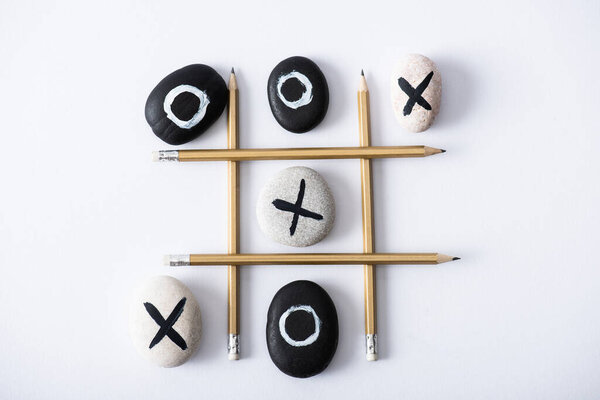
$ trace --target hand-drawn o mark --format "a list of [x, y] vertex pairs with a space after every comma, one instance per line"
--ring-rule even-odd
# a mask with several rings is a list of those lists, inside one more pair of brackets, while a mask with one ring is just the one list
[[[183, 129], [190, 129], [197, 125], [202, 120], [206, 113], [206, 109], [210, 102], [210, 100], [205, 91], [202, 91], [196, 87], [190, 85], [182, 84], [172, 89], [165, 97], [163, 107], [167, 117], [179, 127]], [[178, 95], [185, 92], [191, 93], [199, 99], [199, 104], [197, 112], [193, 115], [191, 119], [184, 121], [178, 118], [173, 112], [171, 107], [173, 102]]]
[[[312, 90], [313, 86], [309, 79], [303, 74], [297, 71], [293, 71], [278, 78], [277, 87], [277, 92], [278, 96], [283, 103], [290, 108], [297, 109], [302, 106], [309, 104], [312, 100]], [[283, 85], [287, 80], [292, 78], [297, 79], [305, 88], [305, 90], [299, 100], [292, 101], [288, 101], [283, 94], [281, 90]]]
[[156, 307], [152, 304], [148, 302], [144, 303], [145, 308], [154, 321], [160, 326], [160, 328], [150, 343], [149, 348], [151, 349], [162, 340], [166, 335], [169, 339], [183, 350], [187, 350], [187, 345], [185, 341], [177, 332], [173, 327], [176, 322], [182, 313], [187, 299], [184, 296], [177, 304], [166, 320], [162, 316]]
[[296, 202], [293, 204], [284, 200], [280, 199], [276, 199], [271, 203], [278, 209], [284, 211], [293, 212], [293, 216], [292, 223], [290, 227], [290, 236], [293, 236], [296, 230], [296, 229], [300, 215], [304, 217], [311, 218], [317, 220], [322, 220], [324, 216], [305, 209], [301, 207], [303, 201], [305, 190], [305, 181], [303, 178], [300, 183], [300, 187]]
[[[308, 305], [296, 305], [291, 307], [282, 314], [279, 320], [279, 327], [280, 333], [283, 338], [286, 342], [292, 346], [296, 347], [300, 347], [307, 346], [315, 342], [318, 338], [320, 333], [321, 321], [320, 319], [312, 307]], [[297, 341], [291, 338], [288, 334], [286, 330], [285, 325], [287, 319], [290, 314], [297, 311], [304, 311], [312, 314], [314, 320], [315, 328], [314, 332], [309, 336], [305, 339], [301, 341]]]
[[419, 85], [415, 89], [402, 77], [398, 78], [398, 83], [401, 89], [407, 94], [409, 98], [406, 103], [403, 110], [403, 115], [406, 116], [411, 113], [416, 102], [422, 107], [427, 110], [432, 110], [431, 106], [422, 96], [422, 94], [428, 86], [434, 73], [432, 70]]

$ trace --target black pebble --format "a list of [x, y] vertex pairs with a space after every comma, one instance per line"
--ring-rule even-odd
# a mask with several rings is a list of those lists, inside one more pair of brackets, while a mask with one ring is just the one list
[[[228, 90], [222, 77], [212, 67], [201, 64], [193, 64], [180, 69], [166, 76], [152, 91], [147, 100], [145, 108], [145, 116], [154, 133], [165, 142], [172, 145], [184, 144], [196, 138], [209, 128], [221, 115], [226, 105], [228, 97]], [[165, 98], [169, 92], [181, 85], [190, 85], [205, 93], [209, 101], [204, 116], [194, 125], [192, 119], [199, 110], [201, 97], [188, 91], [183, 91], [172, 99], [170, 108], [174, 116], [169, 117], [165, 111]], [[193, 126], [185, 127], [178, 126], [172, 119], [178, 119], [180, 125], [190, 121]]]
[[[272, 71], [268, 80], [268, 98], [272, 113], [279, 124], [285, 129], [294, 133], [304, 133], [316, 127], [324, 118], [328, 109], [329, 97], [328, 85], [324, 75], [316, 64], [306, 57], [294, 56], [281, 61]], [[301, 81], [303, 77], [291, 77], [285, 80], [281, 86], [281, 94], [292, 106], [286, 105], [279, 95], [278, 85], [279, 79], [294, 71], [301, 74], [309, 80], [312, 87], [312, 92]], [[293, 104], [304, 97], [308, 99], [312, 93], [312, 100], [304, 105]]]
[[[266, 333], [267, 345], [270, 356], [275, 365], [284, 373], [293, 377], [304, 378], [312, 376], [321, 372], [328, 366], [336, 351], [338, 340], [338, 319], [334, 303], [325, 290], [316, 283], [309, 281], [294, 281], [284, 286], [275, 294], [268, 311]], [[312, 308], [320, 321], [319, 332], [318, 336], [315, 335], [316, 330], [314, 317], [310, 310], [299, 309], [289, 313], [285, 321], [285, 331], [292, 342], [310, 342], [312, 334], [317, 337], [315, 341], [304, 346], [294, 346], [288, 343], [281, 333], [279, 324], [283, 314], [294, 306], [308, 306]]]

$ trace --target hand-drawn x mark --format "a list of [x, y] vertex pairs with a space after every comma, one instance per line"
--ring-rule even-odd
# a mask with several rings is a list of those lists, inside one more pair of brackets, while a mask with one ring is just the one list
[[154, 321], [160, 326], [160, 328], [150, 343], [149, 348], [152, 349], [157, 344], [166, 336], [167, 336], [178, 346], [183, 350], [187, 350], [187, 345], [185, 341], [173, 328], [173, 326], [181, 315], [183, 311], [186, 300], [184, 296], [177, 304], [166, 320], [162, 316], [156, 307], [152, 304], [148, 302], [144, 303], [145, 308]]
[[432, 110], [431, 106], [422, 96], [422, 94], [428, 86], [434, 73], [432, 70], [419, 85], [415, 89], [402, 77], [398, 78], [398, 83], [401, 89], [407, 94], [409, 98], [404, 107], [403, 111], [403, 115], [406, 116], [411, 113], [416, 102], [426, 110]]
[[295, 205], [286, 201], [279, 199], [274, 200], [272, 203], [277, 209], [294, 213], [291, 226], [290, 227], [290, 236], [294, 235], [297, 226], [299, 215], [317, 220], [322, 220], [323, 216], [319, 214], [312, 212], [301, 207], [305, 191], [305, 181], [303, 178], [300, 183], [300, 188]]

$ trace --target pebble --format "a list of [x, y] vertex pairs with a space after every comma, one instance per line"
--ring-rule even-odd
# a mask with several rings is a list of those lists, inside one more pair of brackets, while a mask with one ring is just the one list
[[150, 94], [147, 100], [145, 108], [145, 116], [148, 123], [156, 135], [165, 142], [172, 145], [178, 145], [186, 143], [196, 138], [208, 129], [221, 115], [226, 105], [228, 98], [228, 90], [222, 77], [212, 67], [202, 64], [193, 64], [180, 69], [170, 74], [160, 81]]
[[422, 132], [429, 128], [432, 124], [439, 111], [441, 99], [442, 85], [441, 75], [433, 61], [422, 55], [411, 53], [398, 62], [391, 76], [391, 97], [393, 109], [397, 119], [404, 128], [411, 132]]
[[329, 101], [329, 92], [327, 82], [319, 67], [311, 60], [305, 57], [295, 56], [281, 61], [272, 71], [268, 80], [268, 98], [272, 113], [277, 122], [285, 129], [294, 133], [302, 133], [312, 130], [323, 120], [327, 112]]
[[282, 372], [293, 377], [306, 378], [320, 373], [328, 366], [334, 355], [337, 348], [338, 338], [338, 321], [336, 309], [332, 300], [323, 288], [314, 282], [303, 280], [298, 280], [290, 283], [281, 288], [275, 295], [269, 307], [267, 317], [266, 336], [268, 351], [273, 362]]
[[306, 167], [295, 166], [282, 170], [267, 182], [260, 193], [256, 209], [259, 226], [264, 233], [273, 240], [282, 244], [297, 247], [304, 247], [312, 245], [322, 240], [331, 231], [335, 218], [335, 204], [333, 196], [324, 178], [314, 170]]
[[198, 347], [201, 334], [201, 317], [199, 305], [190, 290], [181, 281], [169, 276], [156, 276], [147, 280], [136, 289], [130, 305], [130, 334], [135, 347], [142, 356], [158, 366], [165, 367], [175, 367], [184, 363], [194, 354]]

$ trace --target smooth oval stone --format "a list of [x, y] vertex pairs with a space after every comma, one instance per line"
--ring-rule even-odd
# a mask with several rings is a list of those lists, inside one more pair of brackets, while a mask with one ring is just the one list
[[391, 98], [394, 112], [399, 122], [403, 127], [412, 132], [422, 132], [430, 127], [439, 111], [441, 99], [442, 83], [441, 76], [435, 64], [428, 58], [422, 55], [411, 54], [404, 57], [396, 66], [391, 77]]
[[168, 144], [175, 145], [186, 143], [196, 138], [204, 132], [217, 120], [224, 110], [228, 97], [227, 87], [222, 77], [212, 67], [202, 64], [193, 64], [180, 69], [166, 76], [152, 91], [147, 100], [145, 108], [145, 116], [154, 133], [162, 140]]
[[324, 118], [328, 108], [329, 98], [328, 86], [325, 77], [317, 65], [311, 60], [304, 57], [296, 56], [285, 59], [275, 66], [268, 79], [268, 98], [271, 110], [277, 122], [285, 129], [294, 133], [304, 133], [316, 127]]
[[299, 378], [306, 378], [320, 373], [328, 366], [336, 351], [338, 340], [338, 320], [335, 305], [325, 290], [317, 284], [310, 281], [301, 280], [289, 283], [280, 289], [275, 295], [270, 305], [267, 316], [266, 337], [268, 350], [273, 363], [283, 372], [288, 375]]
[[163, 367], [174, 367], [183, 364], [194, 354], [198, 347], [201, 334], [201, 317], [199, 305], [190, 290], [181, 281], [169, 276], [157, 276], [149, 279], [137, 288], [132, 298], [130, 306], [130, 333], [135, 347], [142, 356], [153, 363]]
[[320, 241], [331, 231], [335, 218], [335, 204], [333, 196], [326, 182], [320, 174], [310, 168], [297, 166], [282, 170], [267, 182], [260, 193], [256, 211], [260, 228], [267, 236], [279, 243], [296, 247], [303, 247], [312, 245]]

